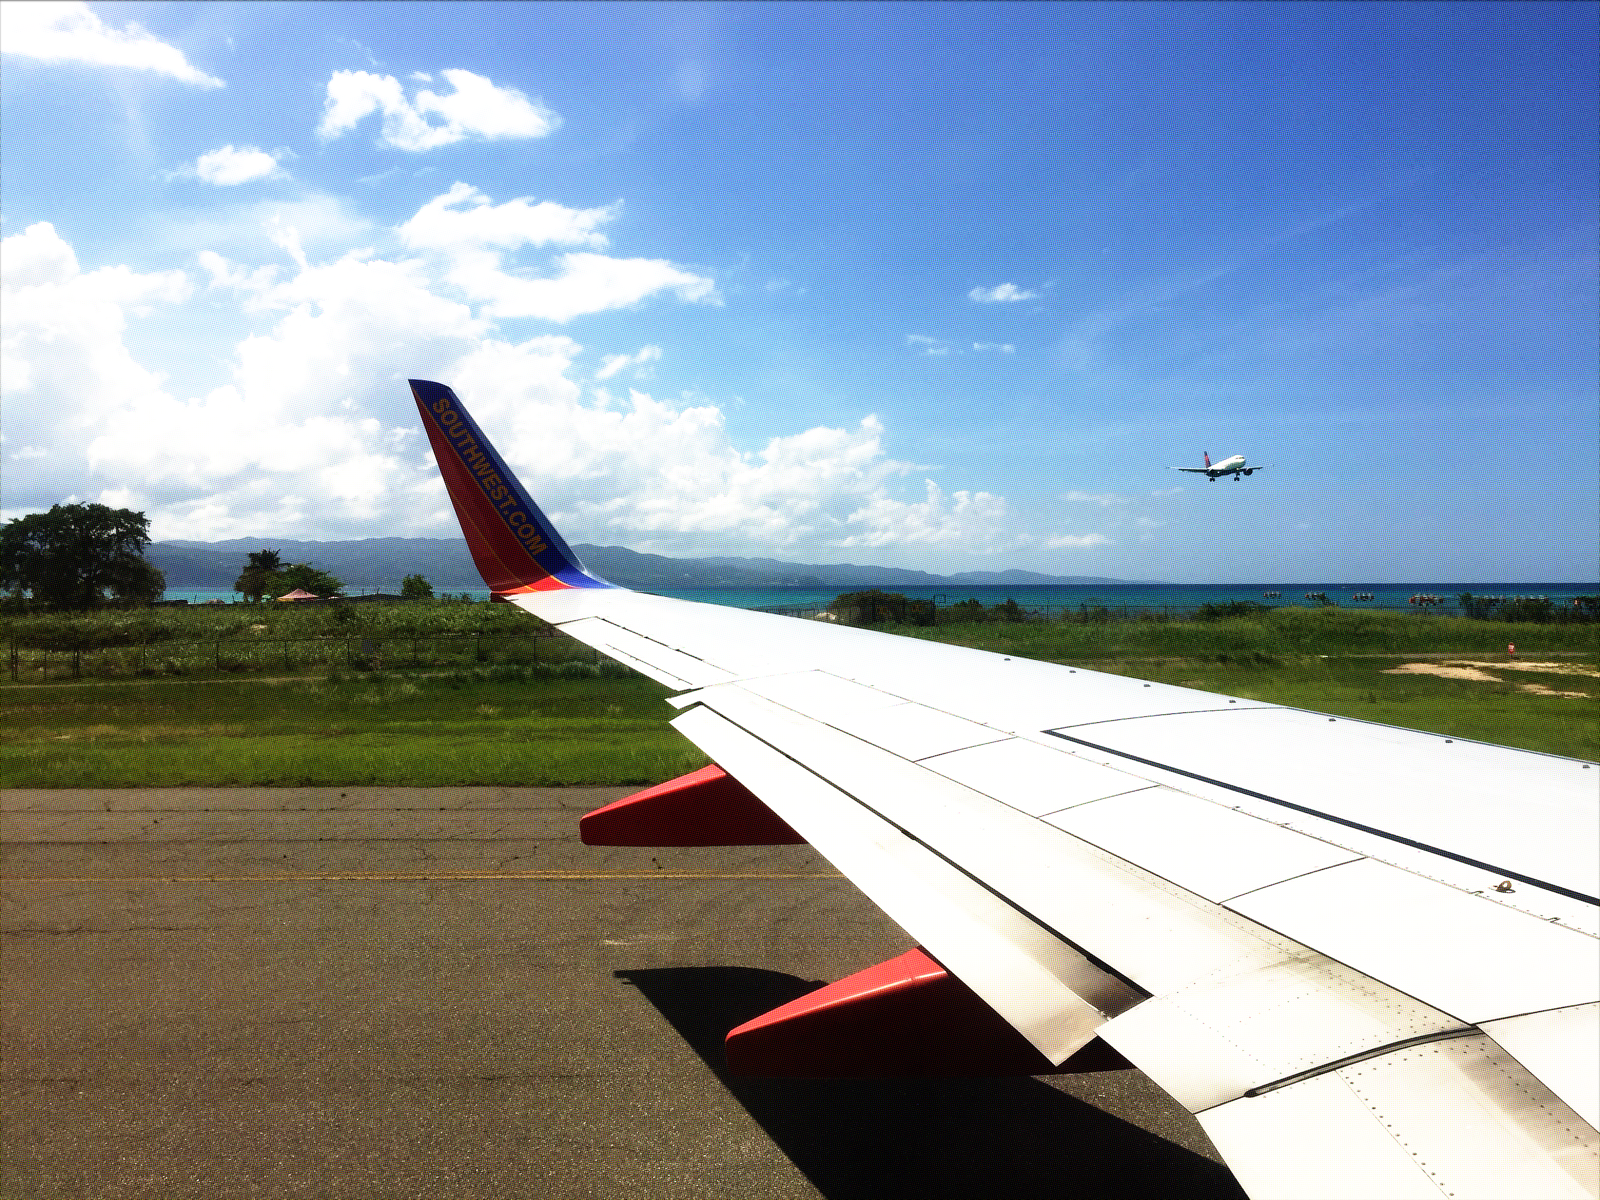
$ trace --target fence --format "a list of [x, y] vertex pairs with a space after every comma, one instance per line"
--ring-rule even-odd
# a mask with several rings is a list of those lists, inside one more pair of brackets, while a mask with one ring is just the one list
[[42, 648], [20, 646], [14, 639], [7, 650], [11, 680], [43, 681], [84, 677], [145, 677], [180, 676], [200, 671], [262, 673], [280, 669], [287, 672], [315, 667], [379, 670], [406, 667], [516, 664], [601, 663], [605, 658], [597, 651], [552, 630], [525, 635], [432, 635], [377, 638], [359, 636], [301, 639], [218, 639], [112, 647]]
[[[970, 621], [991, 622], [1052, 621], [1090, 623], [1117, 621], [1191, 621], [1205, 605], [1160, 604], [1152, 605], [1084, 603], [1074, 604], [1019, 604], [1012, 602], [986, 606], [970, 602], [950, 603], [940, 600], [909, 599], [904, 602], [896, 600], [877, 600], [868, 605], [763, 608], [758, 611], [809, 619], [834, 620], [841, 624], [868, 624], [887, 622], [928, 625], [961, 623]], [[1380, 606], [1363, 605], [1364, 610]]]
[[[8, 655], [9, 678], [33, 682], [68, 678], [181, 676], [197, 671], [261, 673], [277, 669], [287, 672], [314, 667], [378, 670], [407, 667], [515, 664], [602, 663], [603, 654], [553, 629], [518, 635], [467, 634], [374, 637], [357, 635], [295, 639], [215, 639], [109, 647], [25, 647], [12, 638]], [[828, 607], [768, 608], [760, 610], [805, 619], [823, 619], [856, 626], [884, 622], [925, 625], [971, 622], [1056, 622], [1088, 624], [1134, 621], [1155, 622], [1192, 620], [1205, 609], [1208, 615], [1230, 615], [1222, 605], [1049, 604], [1021, 605], [1011, 601], [987, 607], [973, 600], [953, 604], [936, 600], [888, 596], [831, 611]], [[1484, 597], [1468, 608], [1446, 603], [1409, 607], [1360, 603], [1357, 610], [1562, 623], [1595, 623], [1595, 605], [1557, 606], [1542, 598]]]
[[1560, 604], [1543, 597], [1478, 597], [1464, 607], [1453, 598], [1428, 597], [1423, 603], [1399, 605], [1309, 597], [1307, 602], [1166, 604], [1110, 604], [1082, 602], [1074, 604], [1019, 604], [1013, 600], [987, 607], [974, 600], [953, 603], [940, 599], [904, 598], [890, 596], [845, 606], [771, 607], [759, 610], [799, 618], [833, 620], [843, 624], [865, 625], [886, 622], [919, 625], [939, 625], [974, 621], [985, 622], [1058, 621], [1072, 623], [1098, 623], [1118, 621], [1188, 621], [1200, 616], [1239, 615], [1268, 608], [1342, 607], [1352, 611], [1400, 613], [1425, 616], [1466, 617], [1477, 620], [1509, 620], [1557, 624], [1594, 623], [1600, 618], [1592, 596]]

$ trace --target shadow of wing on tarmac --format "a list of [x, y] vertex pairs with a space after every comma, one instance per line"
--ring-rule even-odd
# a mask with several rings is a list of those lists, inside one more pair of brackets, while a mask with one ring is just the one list
[[784, 973], [741, 967], [683, 967], [616, 971], [616, 977], [636, 987], [701, 1058], [783, 1152], [829, 1200], [862, 1200], [914, 1196], [922, 1200], [972, 1200], [976, 1197], [1040, 1200], [1047, 1197], [1082, 1197], [1097, 1200], [1148, 1200], [1153, 1196], [1182, 1196], [1189, 1200], [1242, 1200], [1244, 1195], [1226, 1167], [1030, 1077], [989, 1077], [946, 1079], [766, 1079], [731, 1076], [724, 1067], [723, 1040], [730, 1028], [822, 986]]

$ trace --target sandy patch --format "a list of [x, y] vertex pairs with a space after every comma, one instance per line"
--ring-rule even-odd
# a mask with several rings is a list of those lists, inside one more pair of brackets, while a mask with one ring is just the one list
[[1456, 679], [1491, 682], [1501, 682], [1500, 677], [1486, 672], [1474, 665], [1422, 662], [1404, 663], [1394, 668], [1385, 669], [1382, 673], [1399, 674], [1424, 674]]
[[1501, 662], [1463, 661], [1450, 663], [1449, 665], [1503, 670], [1532, 671], [1600, 677], [1600, 670], [1576, 663], [1544, 662], [1513, 660], [1508, 660]]
[[[1578, 664], [1519, 661], [1491, 662], [1460, 660], [1440, 662], [1411, 662], [1383, 671], [1392, 674], [1424, 674], [1447, 678], [1483, 682], [1511, 682], [1502, 675], [1490, 672], [1522, 672], [1531, 671], [1600, 677], [1600, 671]], [[1557, 691], [1539, 683], [1517, 683], [1518, 690], [1533, 694], [1558, 696], [1572, 698], [1589, 698], [1585, 692]]]
[[1556, 690], [1547, 687], [1541, 684], [1533, 683], [1519, 684], [1519, 690], [1529, 693], [1543, 695], [1572, 698], [1589, 698], [1588, 693]]

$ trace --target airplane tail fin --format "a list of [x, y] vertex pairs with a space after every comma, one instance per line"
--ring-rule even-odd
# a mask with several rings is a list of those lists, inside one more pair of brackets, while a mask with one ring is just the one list
[[1207, 468], [1211, 467], [1211, 461], [1209, 457], [1209, 453], [1203, 451], [1204, 463]]
[[475, 565], [496, 599], [515, 594], [577, 588], [601, 588], [613, 586], [588, 571], [529, 496], [466, 411], [451, 388], [431, 381], [409, 380], [410, 386]]

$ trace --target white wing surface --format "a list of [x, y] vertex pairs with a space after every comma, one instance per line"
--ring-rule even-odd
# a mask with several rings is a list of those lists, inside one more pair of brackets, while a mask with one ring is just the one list
[[1583, 1197], [1597, 1192], [1600, 832], [1594, 764], [906, 638], [610, 588], [585, 571], [491, 451], [448, 387], [412, 381], [473, 555], [499, 596], [677, 690], [675, 726], [831, 861], [1048, 1060], [1060, 1063], [1098, 1035], [1192, 1111], [1254, 1197]]

